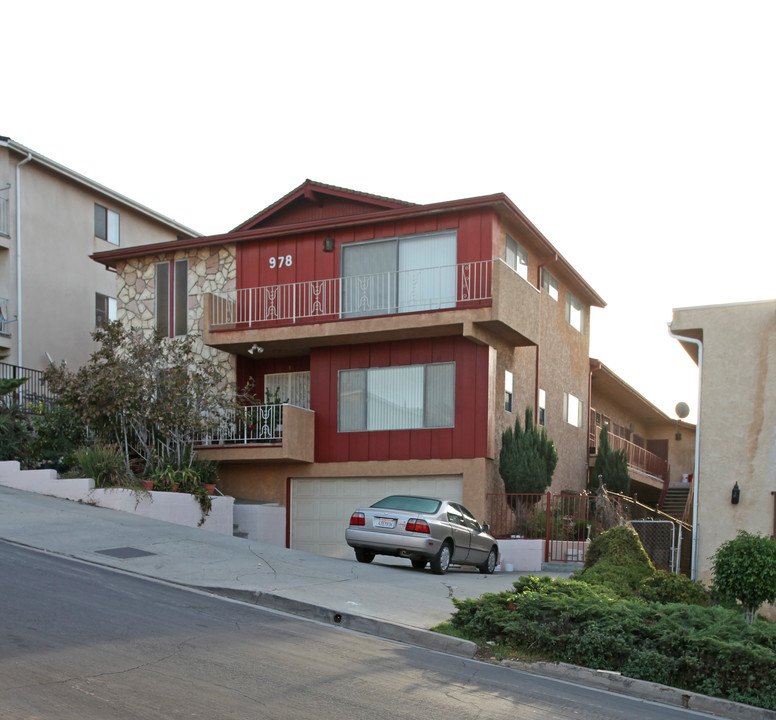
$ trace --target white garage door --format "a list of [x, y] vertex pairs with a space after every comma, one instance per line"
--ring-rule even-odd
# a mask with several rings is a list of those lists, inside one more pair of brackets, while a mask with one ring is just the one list
[[312, 479], [291, 479], [291, 548], [338, 558], [353, 559], [353, 550], [347, 546], [344, 536], [351, 514], [357, 507], [368, 506], [384, 497], [394, 494], [411, 494], [445, 498], [457, 502], [462, 502], [462, 476], [441, 476], [334, 479], [330, 478]]

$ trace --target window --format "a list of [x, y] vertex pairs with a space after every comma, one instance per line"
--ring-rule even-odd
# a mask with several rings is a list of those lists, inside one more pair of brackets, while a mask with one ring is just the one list
[[541, 426], [546, 427], [546, 394], [543, 389], [539, 389], [538, 413], [537, 424]]
[[0, 233], [7, 235], [9, 234], [8, 221], [8, 198], [4, 198], [0, 197]]
[[559, 298], [558, 282], [550, 272], [545, 267], [542, 270], [542, 290], [548, 294], [553, 300], [557, 301]]
[[570, 393], [564, 393], [564, 418], [566, 422], [576, 427], [581, 428], [583, 424], [583, 402]]
[[281, 402], [287, 402], [298, 407], [310, 409], [310, 371], [302, 371], [298, 372], [265, 374], [264, 379], [264, 389], [265, 397], [273, 397], [278, 394]]
[[584, 309], [582, 303], [578, 300], [570, 293], [566, 291], [566, 320], [577, 330], [582, 333], [584, 332]]
[[345, 432], [450, 427], [454, 426], [455, 363], [440, 363], [436, 364], [340, 370], [338, 381], [338, 431]]
[[116, 299], [96, 292], [95, 311], [95, 324], [97, 328], [108, 322], [117, 320], [117, 303]]
[[509, 412], [513, 412], [513, 374], [509, 371], [505, 371], [505, 411]]
[[163, 337], [185, 335], [187, 331], [188, 299], [188, 261], [185, 259], [172, 262], [167, 261], [156, 264], [155, 273], [156, 319], [156, 327], [159, 334]]
[[94, 208], [94, 236], [119, 246], [119, 237], [120, 217], [118, 213], [95, 203]]
[[506, 245], [505, 256], [506, 264], [514, 270], [518, 275], [527, 280], [528, 278], [528, 256], [526, 250], [509, 235], [507, 233], [506, 238]]
[[341, 270], [342, 286], [341, 317], [355, 317], [402, 312], [412, 312], [456, 306], [456, 277], [457, 235], [455, 231], [402, 237], [342, 245]]

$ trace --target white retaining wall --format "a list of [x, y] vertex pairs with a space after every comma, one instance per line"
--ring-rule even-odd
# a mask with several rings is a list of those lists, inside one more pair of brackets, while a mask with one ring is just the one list
[[[202, 511], [196, 498], [191, 494], [124, 489], [120, 488], [98, 489], [94, 487], [94, 480], [89, 478], [59, 478], [55, 470], [32, 470], [20, 471], [18, 461], [0, 462], [0, 485], [36, 493], [90, 504], [187, 526], [197, 527], [202, 517]], [[212, 507], [201, 527], [206, 530], [229, 535], [233, 532], [233, 509], [234, 501], [233, 497], [213, 496]]]

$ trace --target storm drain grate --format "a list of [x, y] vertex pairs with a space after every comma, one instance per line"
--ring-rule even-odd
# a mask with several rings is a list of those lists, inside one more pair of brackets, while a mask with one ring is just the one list
[[102, 554], [121, 559], [128, 559], [149, 556], [157, 554], [130, 547], [119, 547], [117, 548], [113, 548], [102, 550], [96, 550], [97, 553]]

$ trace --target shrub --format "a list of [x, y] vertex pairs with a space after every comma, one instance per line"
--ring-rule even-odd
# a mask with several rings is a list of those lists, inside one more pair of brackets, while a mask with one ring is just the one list
[[735, 599], [741, 603], [748, 621], [753, 622], [758, 608], [765, 602], [773, 603], [776, 598], [776, 540], [744, 531], [739, 531], [737, 537], [721, 545], [713, 557], [713, 591], [724, 597]]
[[530, 657], [620, 672], [630, 677], [671, 685], [776, 710], [776, 624], [764, 620], [749, 625], [739, 612], [718, 606], [710, 607], [676, 604], [667, 605], [615, 597], [606, 586], [589, 585], [578, 581], [531, 577], [518, 579], [512, 592], [487, 594], [477, 599], [454, 600], [456, 611], [449, 623], [456, 633], [481, 644], [496, 643], [501, 654]]
[[96, 444], [92, 446], [81, 447], [74, 453], [75, 463], [74, 472], [80, 472], [82, 476], [94, 479], [96, 488], [125, 487], [135, 485], [134, 477], [127, 468], [123, 454], [116, 446]]
[[627, 526], [618, 526], [599, 535], [591, 541], [586, 553], [585, 568], [574, 576], [589, 584], [606, 585], [622, 597], [635, 597], [642, 582], [654, 574], [655, 570], [642, 545], [637, 533]]
[[642, 580], [637, 593], [639, 597], [645, 601], [663, 604], [678, 603], [693, 605], [707, 606], [711, 605], [711, 595], [704, 586], [683, 575], [674, 574], [658, 569], [653, 575]]

